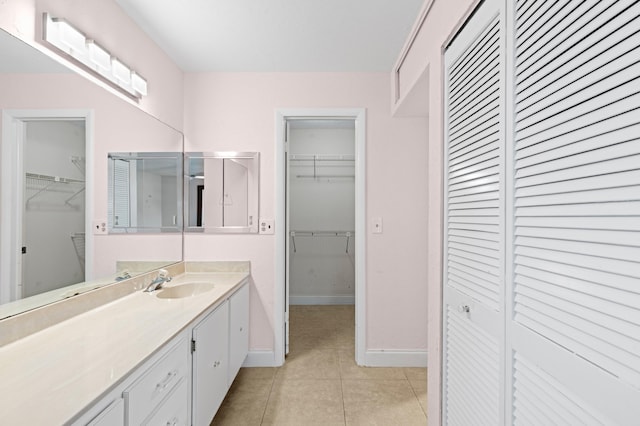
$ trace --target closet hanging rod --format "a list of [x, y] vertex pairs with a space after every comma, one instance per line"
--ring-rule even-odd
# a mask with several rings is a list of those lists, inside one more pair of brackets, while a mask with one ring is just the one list
[[318, 179], [325, 178], [351, 178], [351, 179], [355, 178], [355, 175], [324, 175], [326, 174], [320, 175], [314, 175], [311, 174], [307, 175], [296, 175], [296, 178], [314, 178]]
[[352, 236], [356, 231], [322, 231], [318, 230], [314, 231], [307, 230], [301, 231], [303, 230], [293, 230], [289, 232], [291, 236], [317, 237], [343, 237]]

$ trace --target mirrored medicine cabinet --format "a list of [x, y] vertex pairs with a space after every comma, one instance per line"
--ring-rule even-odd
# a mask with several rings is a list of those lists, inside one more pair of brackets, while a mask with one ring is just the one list
[[108, 225], [110, 233], [158, 233], [182, 231], [182, 152], [130, 152], [128, 153], [108, 153]]
[[258, 233], [259, 186], [259, 152], [187, 152], [184, 159], [185, 227], [185, 232], [226, 233]]
[[108, 224], [110, 233], [141, 233], [182, 232], [184, 211], [185, 232], [224, 233], [258, 233], [258, 219], [259, 152], [189, 152], [184, 154], [177, 152], [151, 152], [125, 153], [109, 153], [109, 189]]

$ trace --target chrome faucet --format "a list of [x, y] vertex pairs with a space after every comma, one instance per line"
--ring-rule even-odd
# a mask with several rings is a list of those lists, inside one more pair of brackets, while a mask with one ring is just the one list
[[171, 281], [172, 277], [168, 276], [168, 271], [164, 269], [160, 269], [157, 276], [146, 288], [143, 292], [152, 292], [158, 289], [162, 288], [163, 284]]

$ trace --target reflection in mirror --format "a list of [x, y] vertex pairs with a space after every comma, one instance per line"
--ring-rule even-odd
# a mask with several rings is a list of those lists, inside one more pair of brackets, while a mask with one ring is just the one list
[[[3, 213], [0, 217], [0, 304], [0, 319], [16, 315], [114, 282], [123, 278], [141, 273], [182, 260], [182, 232], [102, 235], [100, 224], [107, 222], [108, 202], [108, 152], [141, 151], [183, 152], [181, 133], [85, 78], [74, 73], [60, 63], [0, 29], [0, 107], [2, 112], [0, 185]], [[38, 241], [32, 242], [23, 255], [20, 250], [23, 245], [17, 243], [25, 219], [29, 228], [26, 233], [44, 237], [43, 228], [47, 232], [60, 231], [64, 234], [61, 242], [51, 248], [44, 249]], [[60, 128], [55, 132], [67, 135], [59, 141], [69, 144], [69, 135], [86, 135], [86, 147], [58, 149], [53, 146], [52, 131], [37, 128], [54, 124]], [[47, 156], [35, 165], [18, 163], [25, 149], [30, 156], [33, 151]], [[63, 228], [57, 215], [73, 213], [74, 229]], [[23, 144], [20, 139], [26, 130], [37, 137], [38, 145]], [[39, 291], [31, 291], [23, 286], [25, 276], [35, 278]], [[176, 195], [173, 200], [175, 213], [182, 211], [182, 200]], [[69, 259], [65, 266], [54, 258], [64, 250]], [[42, 260], [33, 260], [37, 252], [43, 252]], [[22, 194], [22, 203], [15, 200], [15, 194]], [[183, 191], [179, 179], [175, 193]], [[63, 268], [68, 277], [57, 278]], [[38, 216], [35, 223], [27, 215]], [[175, 231], [180, 228], [178, 215]], [[24, 273], [22, 262], [29, 271]]]
[[109, 153], [108, 192], [109, 196], [108, 215], [109, 233], [164, 232], [182, 232], [182, 152], [141, 152], [139, 153]]
[[186, 231], [216, 233], [254, 233], [258, 231], [259, 165], [259, 152], [219, 152], [217, 153], [185, 153], [185, 171], [184, 190], [187, 195], [185, 201], [185, 215], [187, 219]]

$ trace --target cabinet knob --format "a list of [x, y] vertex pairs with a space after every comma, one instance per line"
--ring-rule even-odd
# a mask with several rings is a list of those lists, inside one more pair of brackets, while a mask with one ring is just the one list
[[243, 330], [243, 327], [240, 327], [240, 332], [244, 331]]
[[461, 305], [458, 307], [458, 311], [461, 313], [469, 313], [470, 311], [470, 307], [467, 305]]

